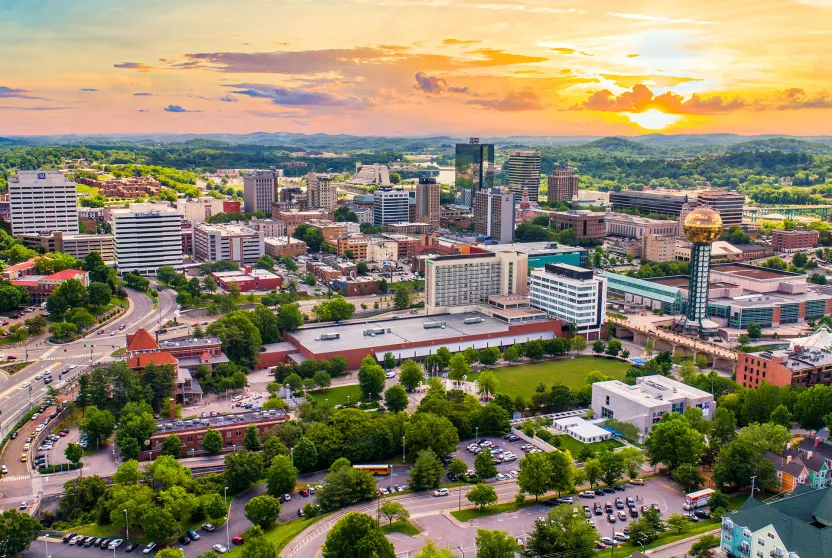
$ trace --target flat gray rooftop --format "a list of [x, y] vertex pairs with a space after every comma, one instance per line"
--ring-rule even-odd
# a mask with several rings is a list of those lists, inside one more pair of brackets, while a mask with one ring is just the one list
[[[371, 322], [340, 324], [326, 327], [297, 330], [291, 334], [298, 342], [314, 353], [328, 353], [366, 347], [369, 354], [374, 348], [406, 343], [441, 344], [445, 339], [473, 335], [507, 335], [509, 331], [508, 324], [479, 313], [469, 313], [436, 315]], [[384, 328], [385, 333], [372, 336], [364, 335], [364, 331], [371, 328]], [[427, 322], [444, 322], [447, 327], [426, 329], [422, 325]], [[341, 338], [332, 340], [319, 340], [322, 333], [339, 333]], [[467, 324], [463, 322], [469, 318], [483, 319], [477, 323]]]
[[206, 417], [184, 420], [171, 420], [161, 419], [157, 421], [157, 433], [164, 432], [174, 432], [184, 430], [199, 428], [209, 428], [237, 424], [246, 424], [259, 421], [284, 418], [282, 419], [287, 419], [288, 415], [284, 409], [272, 409], [265, 411], [259, 411], [223, 414], [212, 417]]

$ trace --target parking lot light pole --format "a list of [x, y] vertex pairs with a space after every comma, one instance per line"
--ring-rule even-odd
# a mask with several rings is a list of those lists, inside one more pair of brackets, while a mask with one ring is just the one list
[[228, 486], [224, 486], [224, 497], [226, 505], [227, 511], [226, 525], [227, 537], [227, 547], [225, 548], [230, 548], [230, 535], [229, 531], [230, 515], [230, 510], [228, 506], [227, 499], [227, 494]]
[[403, 464], [404, 464], [406, 457], [406, 437], [404, 436], [402, 436], [403, 448], [403, 455], [402, 453]]
[[126, 538], [129, 542], [129, 527], [128, 514], [128, 510], [124, 508], [126, 527]]

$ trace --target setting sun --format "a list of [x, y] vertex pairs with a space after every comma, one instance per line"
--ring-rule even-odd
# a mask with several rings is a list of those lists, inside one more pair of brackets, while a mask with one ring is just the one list
[[657, 109], [650, 109], [642, 113], [623, 113], [632, 123], [636, 124], [642, 128], [652, 130], [658, 130], [663, 129], [676, 123], [684, 119], [681, 115], [667, 114]]

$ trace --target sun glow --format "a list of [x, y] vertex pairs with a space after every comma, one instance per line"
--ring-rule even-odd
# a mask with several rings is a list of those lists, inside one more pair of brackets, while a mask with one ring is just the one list
[[623, 113], [631, 122], [645, 129], [656, 130], [663, 129], [676, 123], [684, 119], [681, 115], [667, 114], [657, 109], [650, 109], [642, 113]]

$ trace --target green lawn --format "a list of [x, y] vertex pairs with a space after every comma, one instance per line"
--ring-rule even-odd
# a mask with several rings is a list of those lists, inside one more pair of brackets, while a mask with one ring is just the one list
[[[498, 381], [498, 392], [507, 394], [512, 397], [521, 396], [528, 398], [534, 395], [536, 386], [540, 383], [544, 383], [548, 388], [557, 383], [561, 383], [572, 389], [582, 386], [588, 373], [597, 370], [612, 378], [621, 380], [630, 366], [626, 362], [610, 359], [588, 356], [583, 356], [572, 359], [568, 358], [544, 362], [531, 363], [492, 369]], [[476, 380], [481, 372], [477, 371], [468, 376], [469, 381]]]
[[[658, 536], [655, 540], [645, 546], [645, 549], [651, 549], [666, 545], [676, 541], [697, 535], [700, 535], [719, 528], [722, 522], [718, 520], [706, 520], [696, 523], [691, 523], [689, 529], [681, 534], [676, 531], [667, 531]], [[630, 556], [634, 552], [643, 550], [639, 545], [633, 546], [628, 544], [623, 547], [624, 552], [621, 556]]]
[[410, 536], [415, 536], [419, 534], [420, 530], [408, 521], [404, 522], [399, 521], [386, 525], [382, 525], [382, 530], [385, 534], [396, 533], [401, 533]]
[[527, 499], [522, 505], [515, 502], [510, 502], [488, 506], [484, 509], [473, 508], [454, 511], [450, 512], [457, 520], [464, 522], [483, 517], [514, 511], [523, 507], [535, 504], [535, 499]]
[[[330, 514], [325, 514], [312, 518], [307, 518], [297, 519], [285, 524], [276, 524], [264, 532], [265, 536], [275, 547], [277, 553], [279, 554], [283, 548], [305, 529], [310, 525], [324, 518]], [[238, 546], [230, 549], [226, 556], [234, 556], [241, 555], [243, 546]]]
[[608, 449], [612, 450], [623, 445], [619, 442], [611, 439], [589, 444], [583, 443], [567, 435], [561, 435], [555, 437], [559, 442], [559, 444], [552, 444], [563, 449], [568, 449], [574, 458], [577, 458], [583, 448], [588, 447], [597, 453]]
[[330, 405], [344, 405], [348, 403], [349, 396], [349, 403], [354, 403], [360, 400], [362, 396], [361, 390], [359, 385], [348, 385], [346, 386], [334, 387], [322, 390], [316, 390], [309, 392], [309, 396], [316, 401], [323, 402], [327, 400]]

